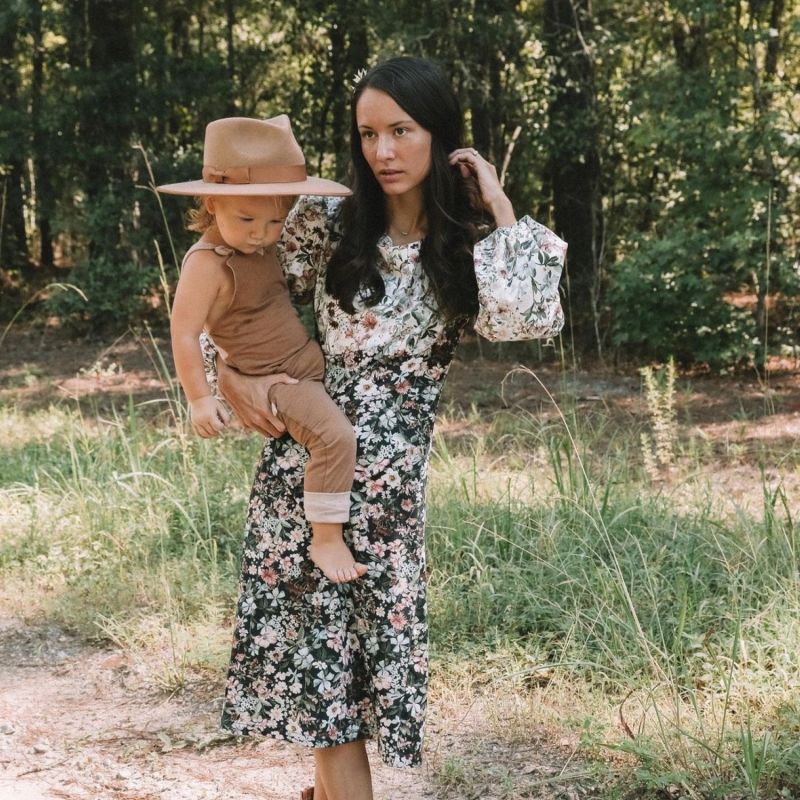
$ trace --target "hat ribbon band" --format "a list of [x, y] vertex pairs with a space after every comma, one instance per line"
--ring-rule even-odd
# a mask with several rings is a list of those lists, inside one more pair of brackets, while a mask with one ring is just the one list
[[307, 179], [307, 173], [304, 165], [278, 165], [262, 167], [233, 167], [221, 168], [205, 165], [202, 172], [203, 181], [210, 183], [225, 184], [249, 184], [303, 182]]

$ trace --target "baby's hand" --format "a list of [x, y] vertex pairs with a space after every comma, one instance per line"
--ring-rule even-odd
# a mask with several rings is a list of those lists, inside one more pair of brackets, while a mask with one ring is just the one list
[[226, 426], [230, 420], [230, 414], [219, 400], [210, 394], [190, 402], [190, 418], [195, 433], [204, 438], [216, 437]]

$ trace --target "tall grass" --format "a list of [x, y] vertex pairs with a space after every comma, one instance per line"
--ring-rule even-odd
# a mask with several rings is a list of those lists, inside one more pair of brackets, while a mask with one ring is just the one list
[[[800, 532], [787, 496], [763, 479], [761, 513], [722, 514], [711, 496], [670, 493], [663, 484], [653, 486], [642, 462], [639, 429], [614, 426], [606, 415], [587, 415], [568, 403], [558, 414], [499, 413], [487, 420], [474, 412], [460, 420], [467, 435], [448, 435], [448, 413], [434, 447], [429, 491], [428, 548], [431, 571], [430, 611], [434, 657], [441, 669], [460, 658], [484, 664], [485, 679], [520, 690], [558, 682], [576, 701], [563, 711], [565, 724], [584, 726], [584, 745], [588, 750], [626, 754], [625, 785], [657, 793], [674, 784], [687, 797], [771, 798], [800, 796], [800, 576]], [[156, 420], [131, 403], [104, 419], [84, 418], [77, 408], [61, 407], [31, 414], [0, 407], [0, 572], [4, 605], [32, 617], [42, 614], [93, 635], [112, 639], [134, 652], [160, 646], [165, 656], [157, 679], [166, 689], [180, 688], [190, 668], [223, 669], [236, 587], [244, 512], [261, 440], [236, 433], [210, 442], [187, 435], [185, 420], [170, 394]], [[800, 462], [798, 450], [780, 455], [787, 469]], [[702, 468], [698, 461], [684, 466], [687, 475]], [[697, 458], [689, 447], [676, 458]]]
[[[540, 685], [556, 673], [604, 723], [585, 743], [633, 755], [638, 765], [624, 783], [659, 791], [679, 786], [683, 797], [800, 797], [800, 574], [798, 570], [800, 530], [783, 489], [770, 489], [762, 474], [762, 513], [724, 514], [699, 484], [692, 498], [652, 487], [646, 458], [637, 457], [637, 429], [610, 431], [606, 417], [580, 419], [572, 407], [555, 421], [515, 414], [456, 447], [440, 437], [435, 448], [428, 537], [432, 573], [432, 640], [439, 656], [461, 651], [474, 659], [476, 652], [506, 653], [506, 669], [493, 667], [493, 679]], [[516, 461], [526, 454], [528, 484], [493, 482], [484, 464]], [[800, 451], [779, 454], [784, 465], [800, 463]], [[493, 437], [493, 428], [507, 429], [516, 418], [516, 434]], [[684, 465], [686, 473], [701, 471], [697, 463]]]
[[[237, 579], [245, 503], [260, 443], [256, 438], [228, 437], [211, 443], [189, 435], [173, 423], [154, 425], [132, 404], [107, 420], [84, 420], [78, 411], [59, 408], [26, 416], [10, 408], [0, 410], [0, 567], [5, 603], [26, 616], [45, 615], [93, 636], [111, 637], [126, 647], [155, 643], [182, 626], [187, 637], [193, 625], [219, 624], [230, 612]], [[228, 631], [216, 638], [227, 639]]]

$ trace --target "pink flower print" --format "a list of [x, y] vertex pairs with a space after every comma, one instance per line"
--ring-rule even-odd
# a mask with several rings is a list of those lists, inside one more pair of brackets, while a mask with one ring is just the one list
[[261, 635], [254, 637], [253, 641], [256, 646], [260, 648], [265, 649], [271, 645], [275, 643], [275, 638], [269, 634]]
[[404, 615], [400, 613], [395, 612], [389, 614], [388, 618], [393, 628], [398, 631], [404, 629], [407, 623], [407, 619]]
[[411, 387], [410, 382], [406, 380], [402, 380], [394, 385], [394, 388], [397, 393], [402, 395], [407, 393]]
[[364, 398], [367, 398], [377, 393], [378, 389], [375, 383], [367, 379], [362, 379], [358, 384], [356, 390], [359, 395]]
[[300, 461], [300, 453], [298, 449], [292, 448], [286, 452], [283, 456], [276, 458], [276, 463], [282, 470], [289, 470], [299, 465]]
[[378, 319], [376, 315], [372, 311], [368, 311], [362, 316], [361, 320], [361, 324], [366, 328], [370, 330], [374, 329], [378, 323]]
[[384, 483], [381, 479], [376, 481], [371, 481], [367, 483], [367, 490], [366, 492], [369, 497], [375, 497], [379, 495], [383, 492], [384, 488]]
[[361, 463], [357, 463], [355, 470], [355, 482], [364, 482], [367, 478], [369, 474], [368, 466]]
[[383, 542], [376, 542], [372, 545], [371, 550], [372, 554], [377, 558], [382, 559], [386, 552], [386, 548]]
[[335, 633], [327, 639], [326, 646], [333, 651], [338, 652], [342, 652], [344, 648], [344, 642], [342, 637], [340, 633]]
[[374, 686], [377, 690], [381, 690], [383, 691], [391, 689], [392, 685], [392, 677], [390, 672], [385, 669], [381, 669], [378, 673], [374, 680]]
[[278, 582], [279, 576], [276, 570], [271, 566], [264, 566], [259, 572], [260, 576], [265, 583], [273, 588]]
[[412, 500], [408, 498], [401, 501], [401, 507], [404, 511], [409, 512], [414, 508], [414, 504]]
[[353, 531], [351, 543], [352, 543], [352, 547], [355, 551], [364, 552], [369, 552], [370, 546], [370, 541], [368, 536], [364, 532], [358, 531]]
[[539, 240], [539, 247], [547, 256], [556, 256], [562, 259], [567, 249], [565, 242], [552, 232], [548, 231]]
[[[419, 672], [424, 672], [428, 662], [428, 648], [426, 644], [421, 644], [414, 648], [411, 654], [411, 658], [415, 668]], [[415, 635], [419, 635], [423, 632], [418, 624], [414, 624], [413, 629]]]
[[414, 356], [403, 362], [400, 368], [402, 373], [409, 373], [417, 375], [424, 374], [423, 360], [419, 357]]

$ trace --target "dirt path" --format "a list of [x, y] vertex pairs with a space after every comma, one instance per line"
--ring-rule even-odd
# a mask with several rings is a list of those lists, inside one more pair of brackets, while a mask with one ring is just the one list
[[[219, 730], [219, 685], [201, 681], [171, 698], [151, 685], [146, 664], [136, 663], [120, 651], [93, 647], [51, 625], [28, 626], [9, 618], [0, 619], [0, 800], [297, 800], [300, 787], [310, 784], [314, 761], [309, 751], [276, 741], [237, 740]], [[377, 800], [424, 800], [428, 798], [583, 798], [592, 792], [573, 783], [572, 744], [533, 724], [525, 741], [498, 739], [485, 725], [483, 704], [456, 699], [431, 710], [426, 745], [426, 765], [418, 770], [397, 770], [381, 764], [370, 744]], [[567, 765], [569, 774], [558, 777]]]
[[[132, 664], [122, 652], [92, 648], [52, 626], [27, 628], [8, 618], [0, 623], [0, 794], [1, 800], [37, 800], [41, 798], [113, 798], [121, 800], [213, 800], [225, 798], [272, 800], [298, 797], [300, 788], [312, 782], [313, 759], [308, 751], [275, 741], [243, 742], [220, 732], [218, 724], [220, 699], [206, 686], [193, 687], [179, 696], [168, 697], [149, 686], [143, 666]], [[377, 765], [376, 780], [378, 798], [434, 798], [425, 770], [401, 771]]]

